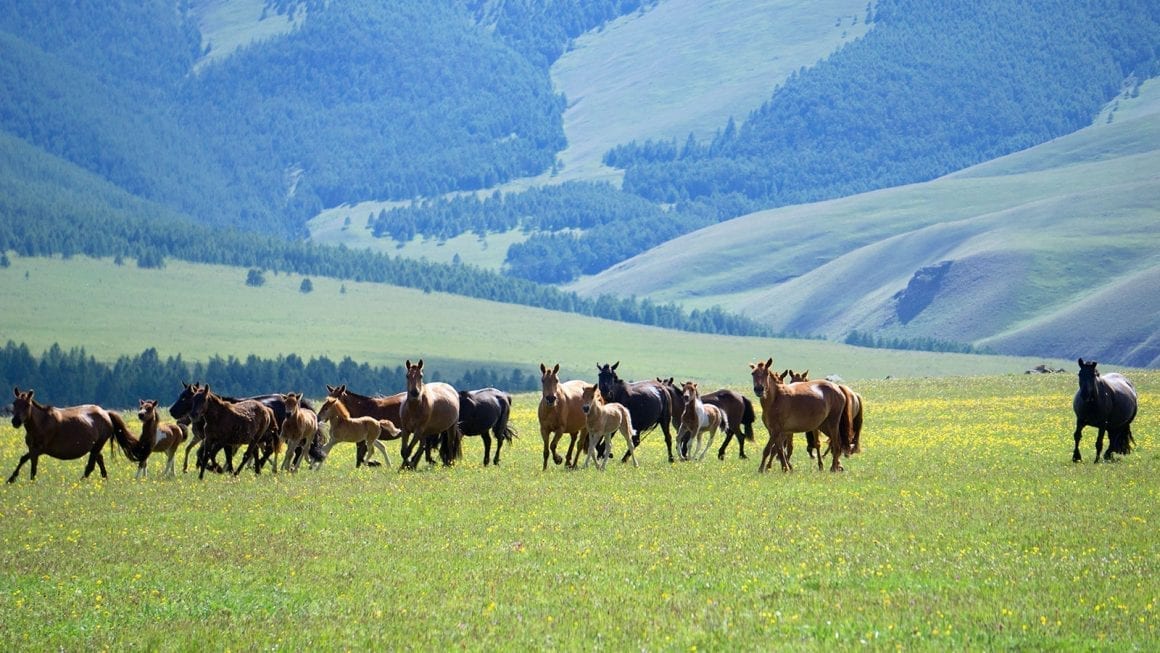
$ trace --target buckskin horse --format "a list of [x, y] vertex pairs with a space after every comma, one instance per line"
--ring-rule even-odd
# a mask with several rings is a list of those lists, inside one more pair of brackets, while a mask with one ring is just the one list
[[381, 452], [387, 465], [390, 465], [390, 459], [387, 451], [381, 440], [397, 438], [401, 435], [400, 429], [390, 420], [376, 418], [366, 415], [356, 417], [352, 416], [342, 400], [329, 395], [324, 401], [318, 413], [319, 418], [329, 424], [330, 430], [329, 439], [325, 445], [322, 460], [318, 462], [319, 469], [328, 456], [331, 449], [337, 444], [343, 442], [363, 444], [367, 452], [365, 459], [356, 460], [356, 468], [365, 462], [370, 466], [370, 458], [375, 449]]
[[[543, 445], [543, 466], [542, 470], [546, 470], [550, 453], [556, 465], [566, 462], [566, 467], [575, 467], [581, 452], [576, 447], [578, 436], [582, 442], [587, 438], [587, 431], [585, 415], [581, 407], [583, 390], [587, 383], [582, 380], [559, 381], [558, 375], [560, 368], [558, 362], [552, 369], [541, 363], [541, 398], [537, 408], [537, 413]], [[570, 434], [570, 442], [566, 456], [562, 459], [556, 451], [557, 443], [565, 433]]]
[[[353, 417], [369, 416], [379, 420], [388, 420], [397, 425], [401, 424], [401, 406], [406, 397], [406, 391], [387, 396], [370, 397], [350, 391], [345, 384], [334, 386], [327, 384], [328, 396], [340, 399]], [[358, 442], [356, 450], [356, 468], [363, 463], [367, 451], [365, 442]], [[377, 461], [367, 462], [370, 466], [378, 465]], [[384, 435], [383, 439], [396, 439]], [[434, 462], [429, 457], [428, 462]]]
[[22, 391], [14, 386], [12, 426], [18, 429], [22, 426], [26, 429], [25, 442], [28, 450], [20, 459], [14, 471], [8, 479], [9, 484], [17, 480], [21, 466], [30, 461], [30, 479], [35, 481], [39, 456], [45, 455], [62, 460], [73, 460], [89, 455], [84, 473], [86, 479], [98, 465], [102, 477], [107, 479], [107, 471], [101, 451], [106, 441], [110, 442], [110, 450], [114, 452], [113, 443], [117, 443], [130, 461], [136, 461], [135, 448], [137, 440], [128, 430], [124, 421], [118, 413], [90, 404], [61, 408], [41, 404], [33, 399], [35, 390]]
[[1092, 426], [1098, 429], [1096, 444], [1095, 462], [1099, 463], [1105, 432], [1109, 434], [1109, 447], [1103, 458], [1110, 461], [1114, 452], [1123, 455], [1130, 453], [1134, 441], [1130, 428], [1138, 409], [1138, 398], [1134, 386], [1126, 377], [1117, 373], [1100, 374], [1096, 368], [1097, 362], [1078, 358], [1080, 369], [1078, 375], [1079, 387], [1073, 399], [1073, 407], [1076, 417], [1076, 427], [1074, 435], [1073, 463], [1082, 461], [1079, 446], [1084, 426]]
[[[597, 364], [598, 374], [598, 389], [605, 402], [622, 404], [629, 409], [634, 429], [634, 446], [639, 444], [641, 435], [658, 426], [663, 432], [668, 452], [669, 462], [674, 462], [674, 458], [670, 426], [672, 415], [672, 408], [668, 392], [661, 383], [651, 380], [629, 383], [619, 378], [616, 372], [619, 365], [618, 361], [614, 364]], [[629, 452], [622, 457], [622, 463], [628, 459]]]
[[822, 380], [786, 385], [772, 369], [772, 356], [766, 363], [750, 364], [755, 393], [760, 397], [763, 412], [762, 419], [769, 433], [769, 440], [764, 450], [759, 472], [768, 471], [776, 454], [785, 472], [790, 470], [789, 456], [792, 451], [792, 433], [819, 430], [829, 438], [833, 455], [831, 471], [842, 471], [840, 458], [849, 446], [852, 428], [846, 395], [835, 383]]
[[[406, 362], [406, 397], [400, 409], [402, 435], [401, 454], [403, 467], [415, 469], [425, 447], [430, 446], [431, 440], [438, 439], [440, 458], [445, 466], [450, 466], [462, 454], [462, 433], [458, 427], [459, 393], [449, 384], [441, 382], [424, 383], [422, 370], [424, 363], [422, 359], [413, 365], [408, 358]], [[412, 445], [419, 445], [413, 459], [409, 459]]]

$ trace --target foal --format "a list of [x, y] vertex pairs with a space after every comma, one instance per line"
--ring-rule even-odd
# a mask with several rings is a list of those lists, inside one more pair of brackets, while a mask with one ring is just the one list
[[330, 427], [330, 437], [324, 448], [325, 455], [315, 468], [319, 468], [329, 455], [330, 450], [339, 442], [364, 443], [367, 453], [364, 459], [356, 461], [356, 468], [365, 462], [369, 465], [374, 448], [381, 452], [387, 466], [391, 464], [387, 451], [380, 439], [397, 439], [402, 433], [390, 420], [381, 420], [368, 416], [352, 417], [343, 402], [336, 397], [330, 396], [323, 403], [318, 414], [318, 418], [328, 423]]
[[[313, 411], [301, 406], [302, 393], [289, 393], [281, 395], [286, 407], [286, 416], [281, 426], [279, 437], [286, 446], [286, 455], [282, 465], [283, 470], [297, 470], [297, 466], [294, 462], [294, 453], [300, 446], [304, 452], [309, 448], [311, 442], [318, 429], [318, 417]], [[277, 466], [277, 452], [274, 459]]]
[[[728, 431], [729, 427], [726, 416], [720, 407], [702, 402], [698, 390], [697, 384], [688, 380], [682, 387], [683, 409], [681, 414], [677, 437], [678, 452], [686, 452], [686, 460], [701, 460], [712, 444], [718, 429]], [[710, 432], [708, 440], [701, 448], [702, 434], [706, 431]], [[695, 437], [698, 448], [693, 450], [688, 449]]]
[[620, 430], [627, 443], [628, 455], [632, 460], [635, 467], [639, 467], [635, 454], [635, 448], [633, 442], [633, 428], [629, 408], [616, 402], [606, 403], [597, 391], [597, 385], [584, 387], [581, 407], [586, 416], [586, 426], [588, 433], [588, 454], [584, 465], [586, 469], [590, 461], [595, 461], [598, 469], [604, 470], [609, 458], [610, 446], [602, 447], [602, 458], [597, 458], [597, 450], [606, 437], [611, 445], [611, 435]]
[[136, 448], [138, 467], [136, 478], [145, 478], [147, 474], [147, 459], [151, 453], [165, 453], [168, 458], [161, 476], [175, 477], [175, 456], [182, 443], [187, 439], [188, 434], [186, 426], [173, 423], [161, 423], [156, 411], [158, 400], [139, 400], [138, 418], [141, 422], [142, 432]]

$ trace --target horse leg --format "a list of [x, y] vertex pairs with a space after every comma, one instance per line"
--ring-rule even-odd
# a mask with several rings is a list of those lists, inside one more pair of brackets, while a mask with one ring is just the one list
[[[383, 457], [385, 461], [385, 465], [390, 466], [390, 462], [389, 455], [385, 446], [382, 442], [376, 439], [372, 443], [375, 449], [379, 450]], [[369, 445], [367, 448], [368, 454], [371, 453], [371, 448]]]
[[135, 475], [135, 479], [138, 480], [147, 477], [147, 462], [143, 460], [138, 463], [138, 467], [137, 471]]
[[493, 433], [496, 440], [496, 447], [495, 454], [492, 460], [494, 465], [499, 465], [500, 461], [500, 454], [504, 441], [504, 432], [499, 430], [493, 429]]
[[489, 432], [486, 428], [481, 435], [484, 447], [483, 465], [486, 467], [490, 464], [490, 456], [491, 438]]
[[1094, 463], [1098, 463], [1100, 460], [1101, 453], [1103, 446], [1103, 441], [1105, 434], [1105, 429], [1102, 425], [1098, 428], [1098, 432], [1096, 442], [1096, 451]]
[[[660, 425], [664, 435], [670, 464], [671, 463], [675, 462], [672, 445], [672, 440], [667, 421], [663, 419]], [[635, 436], [634, 444], [639, 442], [639, 432]], [[627, 454], [624, 458], [627, 459]]]
[[622, 434], [624, 434], [627, 442], [627, 445], [634, 467], [640, 468], [637, 460], [635, 457], [635, 447], [630, 436], [628, 429], [626, 427], [621, 429]]
[[[550, 447], [553, 460], [556, 465], [558, 465], [569, 460], [572, 454], [572, 447], [570, 444], [567, 457], [561, 458], [557, 451], [558, 444], [564, 433], [563, 429], [555, 432], [554, 438], [552, 438]], [[545, 470], [548, 453], [548, 439], [550, 432], [541, 431], [545, 443], [544, 460]], [[576, 443], [574, 435], [572, 439], [572, 444]]]
[[575, 469], [579, 462], [579, 458], [581, 451], [587, 448], [588, 435], [586, 430], [582, 430], [577, 433], [573, 433], [569, 434], [570, 438], [569, 445], [565, 458], [565, 466]]
[[1079, 447], [1082, 436], [1082, 430], [1084, 427], [1084, 423], [1077, 419], [1077, 425], [1074, 434], [1074, 439], [1073, 462], [1081, 462], [1082, 458]]
[[[734, 435], [732, 430], [726, 430], [724, 441], [718, 451], [717, 456], [719, 460], [724, 460], [727, 448]], [[738, 438], [739, 443], [741, 442], [741, 438], [739, 435]]]
[[[31, 451], [21, 456], [17, 465], [14, 471], [7, 480], [8, 483], [13, 483], [17, 480], [20, 469], [24, 464], [30, 460], [36, 460]], [[33, 470], [35, 467], [35, 462], [33, 462]]]

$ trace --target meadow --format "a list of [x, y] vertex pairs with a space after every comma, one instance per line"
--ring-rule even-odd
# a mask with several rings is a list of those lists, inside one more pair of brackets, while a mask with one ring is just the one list
[[[339, 446], [321, 471], [270, 475], [133, 481], [133, 466], [120, 456], [110, 464], [110, 479], [81, 480], [82, 463], [42, 460], [38, 479], [0, 488], [0, 647], [6, 650], [189, 650], [347, 649], [596, 650], [947, 649], [1152, 650], [1157, 640], [1157, 586], [1160, 455], [1155, 448], [1160, 372], [1132, 372], [1142, 400], [1134, 430], [1138, 451], [1112, 464], [1092, 465], [1094, 433], [1088, 428], [1081, 446], [1084, 464], [1071, 463], [1075, 374], [869, 380], [852, 383], [866, 398], [865, 452], [847, 460], [845, 474], [816, 471], [798, 435], [795, 472], [757, 475], [757, 459], [739, 460], [733, 446], [724, 461], [668, 464], [659, 433], [647, 435], [638, 454], [640, 469], [612, 463], [606, 471], [541, 469], [535, 394], [516, 396], [514, 422], [520, 436], [504, 450], [500, 467], [481, 467], [481, 442], [469, 438], [464, 460], [453, 468], [353, 469], [353, 448]], [[7, 475], [24, 449], [20, 434], [6, 421], [0, 428], [0, 468]]]

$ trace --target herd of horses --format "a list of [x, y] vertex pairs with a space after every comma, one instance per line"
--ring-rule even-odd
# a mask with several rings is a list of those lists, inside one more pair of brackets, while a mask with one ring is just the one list
[[[27, 448], [7, 482], [14, 483], [25, 463], [30, 463], [30, 478], [35, 479], [40, 455], [71, 461], [88, 455], [85, 478], [96, 468], [107, 478], [103, 449], [106, 443], [138, 465], [137, 477], [146, 476], [148, 458], [155, 453], [167, 456], [164, 475], [175, 476], [175, 457], [185, 444], [183, 472], [188, 471], [189, 453], [198, 444], [196, 458], [199, 480], [208, 471], [238, 473], [251, 464], [258, 474], [273, 456], [272, 471], [321, 466], [337, 442], [356, 443], [356, 466], [372, 463], [375, 450], [391, 465], [385, 441], [400, 440], [400, 467], [414, 469], [422, 458], [435, 465], [433, 453], [447, 466], [462, 457], [463, 436], [480, 436], [484, 444], [483, 465], [499, 464], [503, 444], [518, 435], [509, 423], [513, 397], [495, 387], [461, 392], [445, 382], [424, 383], [422, 359], [416, 363], [406, 360], [406, 390], [395, 395], [370, 397], [354, 393], [344, 385], [327, 386], [328, 394], [317, 411], [299, 392], [236, 398], [214, 394], [209, 384], [185, 384], [168, 411], [176, 423], [160, 422], [157, 399], [139, 401], [140, 436], [133, 434], [119, 413], [91, 404], [58, 409], [35, 401], [34, 390], [13, 387], [12, 425], [24, 429]], [[617, 376], [618, 363], [597, 365], [597, 381], [559, 379], [560, 366], [540, 364], [541, 390], [537, 413], [543, 445], [543, 463], [578, 467], [581, 452], [587, 453], [583, 466], [606, 467], [617, 432], [627, 448], [621, 460], [637, 465], [636, 450], [643, 436], [657, 428], [663, 433], [669, 461], [703, 459], [720, 430], [725, 438], [716, 455], [723, 460], [730, 441], [737, 439], [740, 458], [746, 458], [745, 443], [754, 441], [755, 404], [745, 395], [725, 388], [702, 394], [696, 381], [674, 382], [674, 378], [628, 382]], [[772, 358], [749, 365], [754, 392], [768, 436], [757, 471], [768, 471], [776, 458], [784, 472], [792, 469], [793, 434], [805, 433], [808, 454], [822, 470], [824, 456], [831, 455], [830, 471], [842, 471], [841, 458], [861, 452], [863, 398], [845, 384], [826, 379], [808, 379], [808, 373], [775, 372]], [[1135, 443], [1130, 428], [1137, 411], [1137, 393], [1129, 380], [1118, 373], [1099, 374], [1096, 362], [1079, 359], [1079, 387], [1072, 402], [1076, 418], [1074, 461], [1081, 461], [1079, 446], [1084, 426], [1097, 427], [1096, 462], [1100, 460], [1105, 433], [1110, 437], [1104, 460], [1129, 453]], [[564, 434], [570, 437], [564, 457], [556, 450]], [[821, 451], [820, 434], [828, 439], [828, 451]], [[225, 452], [225, 466], [216, 463], [218, 454]], [[238, 451], [244, 452], [237, 466], [233, 459]]]

